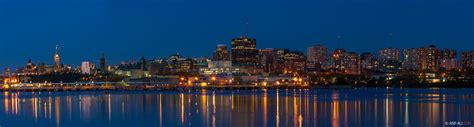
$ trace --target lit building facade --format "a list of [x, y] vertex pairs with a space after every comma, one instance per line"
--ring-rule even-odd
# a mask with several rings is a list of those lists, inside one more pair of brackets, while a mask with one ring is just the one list
[[100, 69], [102, 72], [106, 72], [107, 71], [106, 66], [106, 62], [104, 53], [102, 51], [100, 58]]
[[449, 70], [458, 69], [460, 68], [460, 63], [458, 59], [457, 61], [457, 53], [455, 49], [451, 49], [445, 48], [447, 49], [439, 50], [438, 56], [439, 54], [439, 69], [445, 70]]
[[340, 48], [333, 50], [332, 59], [333, 61], [335, 66], [336, 72], [340, 72], [341, 73], [345, 72], [345, 68], [347, 68], [343, 65], [346, 65], [344, 59], [345, 61], [346, 50], [341, 48]]
[[415, 48], [411, 48], [409, 49], [405, 49], [404, 48], [403, 53], [404, 58], [403, 56], [402, 68], [405, 70], [419, 70], [421, 69], [420, 64], [420, 59], [418, 54], [419, 50], [420, 49]]
[[343, 65], [345, 68], [344, 67], [345, 74], [351, 74], [355, 75], [360, 74], [360, 62], [359, 55], [357, 53], [353, 52], [350, 52], [345, 54], [343, 59], [344, 63]]
[[88, 61], [84, 61], [83, 63], [82, 61], [81, 68], [81, 72], [84, 74], [91, 74], [91, 63]]
[[273, 49], [269, 48], [271, 49], [260, 49], [259, 51], [259, 55], [260, 65], [264, 72], [268, 73], [270, 72], [274, 72], [278, 70], [278, 57], [277, 50]]
[[315, 45], [307, 48], [307, 70], [311, 72], [318, 72], [322, 70], [322, 63], [327, 61], [328, 54], [328, 50], [326, 46], [320, 45]]
[[283, 57], [283, 67], [284, 73], [294, 73], [301, 72], [305, 71], [306, 62], [306, 58], [302, 52], [296, 51], [288, 51], [290, 52], [286, 52], [282, 57]]
[[428, 45], [430, 46], [420, 48], [418, 52], [419, 59], [420, 63], [421, 70], [437, 71], [437, 70], [439, 67], [438, 61], [439, 59], [439, 49], [435, 47], [437, 46], [432, 45]]
[[309, 47], [307, 49], [307, 61], [311, 62], [320, 63], [321, 63], [321, 62], [326, 60], [328, 55], [328, 51], [327, 47], [326, 47], [322, 45], [317, 45]]
[[379, 60], [382, 61], [392, 60], [399, 61], [400, 59], [400, 49], [396, 48], [383, 48], [385, 49], [380, 49], [379, 52]]
[[230, 60], [229, 53], [228, 49], [227, 51], [227, 46], [223, 44], [219, 44], [216, 48], [216, 49], [213, 54], [213, 60], [218, 61], [226, 61]]
[[238, 66], [254, 66], [258, 65], [259, 61], [258, 60], [258, 51], [256, 48], [256, 39], [245, 37], [242, 37], [238, 38], [232, 39], [232, 46], [231, 59], [233, 63], [233, 65]]
[[462, 52], [461, 57], [461, 64], [463, 69], [467, 69], [471, 70], [474, 69], [474, 50], [472, 50], [470, 51]]
[[366, 52], [364, 53], [362, 53], [360, 57], [362, 58], [360, 58], [361, 64], [361, 70], [365, 70], [374, 71], [377, 69], [378, 62], [375, 57], [374, 57], [372, 53]]

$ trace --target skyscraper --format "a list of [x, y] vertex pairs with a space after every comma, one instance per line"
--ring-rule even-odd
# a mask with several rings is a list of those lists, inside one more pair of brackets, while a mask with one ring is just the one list
[[343, 59], [344, 63], [343, 66], [345, 67], [344, 72], [344, 73], [349, 74], [360, 74], [360, 62], [359, 55], [357, 53], [353, 52], [348, 52], [350, 53], [346, 53], [344, 59], [343, 57], [344, 61]]
[[311, 46], [307, 48], [307, 57], [309, 58], [307, 58], [309, 62], [312, 62], [319, 63], [325, 60], [327, 56], [328, 52], [327, 47], [326, 47], [322, 45], [313, 45], [315, 46]]
[[100, 59], [100, 70], [103, 72], [107, 71], [106, 70], [105, 63], [106, 63], [104, 54], [102, 51]]
[[91, 74], [91, 65], [89, 61], [83, 61], [81, 67], [81, 72], [84, 74]]
[[240, 66], [254, 66], [258, 65], [258, 51], [256, 48], [256, 39], [245, 37], [242, 37], [238, 38], [232, 39], [232, 50], [231, 54], [233, 65]]
[[403, 56], [404, 56], [402, 65], [403, 69], [408, 70], [419, 70], [421, 69], [420, 64], [419, 57], [418, 53], [420, 50], [416, 48], [411, 48], [409, 49], [404, 49], [403, 52]]
[[449, 70], [458, 69], [459, 67], [459, 60], [455, 59], [457, 58], [457, 53], [455, 49], [450, 49], [446, 48], [442, 50], [439, 50], [439, 68], [442, 69]]
[[461, 64], [464, 70], [465, 69], [474, 69], [474, 50], [469, 51], [463, 52], [462, 51], [461, 58]]
[[400, 61], [400, 49], [396, 48], [384, 48], [379, 50], [379, 58], [381, 62], [386, 61]]
[[339, 49], [334, 50], [332, 56], [332, 58], [334, 62], [336, 71], [339, 72], [344, 72], [345, 68], [344, 66], [345, 64], [344, 60], [346, 52], [346, 50], [341, 48], [337, 48]]
[[226, 61], [230, 60], [229, 53], [227, 49], [227, 46], [223, 44], [219, 44], [216, 48], [215, 52], [214, 50], [213, 59], [215, 61]]
[[421, 64], [420, 63], [421, 70], [426, 70], [435, 71], [437, 70], [439, 66], [438, 62], [439, 54], [439, 49], [435, 47], [437, 46], [432, 45], [428, 45], [430, 46], [420, 48], [418, 52], [419, 60]]
[[55, 71], [59, 71], [61, 68], [60, 61], [59, 50], [57, 44], [56, 46], [54, 58], [54, 65]]
[[261, 49], [260, 48], [259, 53], [260, 64], [263, 69], [264, 72], [273, 72], [277, 70], [278, 68], [278, 59], [277, 50], [273, 49]]

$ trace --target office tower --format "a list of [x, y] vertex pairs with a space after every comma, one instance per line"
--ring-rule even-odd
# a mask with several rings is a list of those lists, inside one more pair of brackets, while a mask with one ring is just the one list
[[106, 71], [106, 67], [105, 66], [106, 62], [105, 57], [103, 52], [101, 53], [100, 62], [100, 69], [103, 73], [104, 72]]
[[223, 44], [219, 44], [213, 54], [213, 60], [216, 61], [226, 61], [230, 60], [229, 53], [227, 49], [227, 46]]
[[259, 50], [259, 54], [260, 64], [264, 72], [270, 73], [268, 72], [273, 72], [277, 71], [278, 67], [278, 59], [277, 50], [269, 48], [267, 49], [261, 49]]
[[344, 66], [345, 64], [344, 60], [346, 52], [346, 50], [341, 48], [337, 48], [339, 49], [334, 50], [332, 55], [332, 59], [334, 62], [335, 68], [337, 72], [344, 72], [345, 68]]
[[328, 54], [327, 47], [326, 47], [322, 45], [313, 45], [315, 46], [311, 46], [307, 48], [307, 61], [312, 62], [319, 63], [325, 60], [326, 60]]
[[257, 57], [258, 55], [258, 51], [256, 48], [256, 39], [245, 37], [242, 37], [238, 38], [232, 39], [232, 50], [231, 54], [233, 65], [240, 66], [254, 66], [258, 65], [258, 61], [259, 62]]
[[84, 74], [91, 74], [91, 65], [89, 61], [83, 61], [81, 65], [81, 72]]
[[404, 49], [403, 52], [403, 59], [402, 68], [405, 70], [419, 70], [421, 69], [420, 64], [421, 64], [419, 60], [420, 60], [418, 53], [421, 50], [416, 48], [415, 48], [412, 48], [408, 49]]
[[435, 70], [437, 70], [439, 66], [438, 61], [439, 53], [439, 49], [435, 47], [437, 46], [432, 45], [428, 45], [430, 46], [420, 48], [418, 54], [420, 61], [421, 65], [420, 63], [421, 70], [437, 71]]
[[360, 74], [360, 62], [359, 55], [357, 53], [353, 52], [349, 52], [344, 55], [343, 62], [344, 60], [343, 66], [345, 67], [344, 70], [346, 74]]
[[470, 51], [462, 52], [461, 57], [461, 64], [463, 69], [470, 69], [470, 70], [474, 69], [474, 50], [472, 50]]
[[390, 61], [388, 60], [392, 61], [390, 60], [399, 61], [400, 59], [400, 50], [397, 48], [384, 48], [379, 50], [379, 59], [381, 62], [386, 61]]

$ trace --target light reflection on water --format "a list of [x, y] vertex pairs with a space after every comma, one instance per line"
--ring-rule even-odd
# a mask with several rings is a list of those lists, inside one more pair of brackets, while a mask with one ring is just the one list
[[307, 90], [268, 90], [238, 91], [218, 91], [204, 90], [185, 92], [57, 92], [28, 93], [5, 92], [0, 96], [3, 100], [0, 105], [0, 123], [1, 127], [16, 126], [130, 126], [157, 126], [161, 127], [176, 126], [206, 126], [217, 127], [233, 125], [238, 126], [259, 126], [264, 127], [297, 126], [333, 126], [337, 127], [358, 126], [440, 126], [449, 121], [457, 121], [474, 122], [474, 89], [441, 89], [437, 90], [427, 89], [370, 89], [334, 90], [323, 89]]

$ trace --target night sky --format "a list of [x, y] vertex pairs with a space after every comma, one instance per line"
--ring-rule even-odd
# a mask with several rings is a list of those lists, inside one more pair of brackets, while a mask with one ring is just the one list
[[[391, 46], [399, 48], [418, 47], [434, 44], [441, 48], [454, 48], [461, 51], [474, 49], [474, 5], [473, 0], [0, 0], [0, 68], [24, 66], [29, 58], [36, 62], [44, 62], [52, 64], [55, 45], [59, 45], [62, 63], [66, 64], [79, 65], [81, 61], [88, 60], [94, 62], [99, 62], [100, 51], [104, 51], [109, 63], [118, 63], [123, 60], [138, 60], [142, 55], [149, 59], [165, 57], [178, 52], [185, 56], [210, 56], [216, 45], [221, 43], [229, 45], [232, 38], [240, 36], [246, 32], [245, 22], [249, 22], [248, 29], [250, 37], [257, 38], [257, 48], [290, 48], [306, 52], [306, 47], [315, 44], [327, 45], [331, 50], [337, 47], [343, 47], [349, 50], [358, 52], [367, 51], [374, 52], [380, 48]], [[389, 43], [389, 33], [393, 33], [393, 43]], [[340, 43], [336, 40], [339, 34], [341, 38]]]

